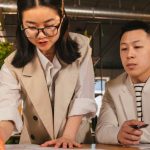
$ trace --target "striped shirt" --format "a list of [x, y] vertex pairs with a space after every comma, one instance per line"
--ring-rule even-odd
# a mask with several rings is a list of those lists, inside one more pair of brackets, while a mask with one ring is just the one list
[[142, 91], [145, 84], [146, 83], [137, 83], [139, 84], [134, 84], [135, 93], [136, 99], [136, 103], [137, 113], [137, 117], [138, 121], [143, 121], [143, 117], [142, 106]]

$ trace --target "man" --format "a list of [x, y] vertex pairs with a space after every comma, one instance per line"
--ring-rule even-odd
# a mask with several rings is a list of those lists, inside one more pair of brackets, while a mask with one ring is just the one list
[[123, 66], [126, 72], [122, 74], [115, 79], [109, 82], [106, 87], [106, 92], [103, 99], [100, 115], [98, 119], [98, 122], [96, 130], [96, 138], [98, 143], [116, 144], [119, 143], [124, 145], [144, 143], [150, 143], [150, 126], [147, 125], [150, 124], [150, 78], [149, 80], [150, 74], [150, 29], [149, 25], [141, 21], [129, 21], [123, 28], [122, 26], [122, 31], [120, 41], [120, 55]]

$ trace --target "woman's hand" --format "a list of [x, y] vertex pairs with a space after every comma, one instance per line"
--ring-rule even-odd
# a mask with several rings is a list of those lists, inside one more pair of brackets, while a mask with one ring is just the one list
[[2, 139], [0, 139], [0, 150], [5, 150], [5, 147], [4, 143]]
[[54, 146], [56, 148], [61, 148], [59, 147], [64, 148], [66, 148], [64, 149], [69, 148], [73, 148], [74, 147], [81, 148], [81, 144], [77, 143], [75, 140], [67, 138], [67, 137], [62, 136], [62, 137], [59, 138], [54, 140], [47, 141], [40, 146], [44, 146], [42, 147]]
[[128, 120], [130, 121], [125, 121], [120, 129], [119, 133], [118, 131], [118, 137], [117, 135], [118, 140], [121, 144], [128, 145], [135, 144], [139, 144], [141, 137], [141, 135], [144, 133], [139, 129], [135, 129], [130, 126], [134, 125], [138, 125], [140, 126], [144, 124], [145, 123], [140, 121], [134, 120]]
[[51, 146], [55, 146], [53, 147], [57, 148], [61, 147], [65, 149], [68, 148], [72, 148], [74, 147], [81, 148], [81, 144], [80, 144], [75, 141], [76, 135], [77, 132], [82, 120], [82, 116], [71, 116], [70, 118], [69, 116], [66, 124], [65, 129], [63, 133], [62, 137], [61, 137], [57, 139], [48, 141], [42, 144], [41, 146], [46, 147]]

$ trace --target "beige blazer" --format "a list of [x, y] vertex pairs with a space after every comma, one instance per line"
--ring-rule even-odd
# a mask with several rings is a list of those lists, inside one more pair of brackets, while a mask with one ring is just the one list
[[[108, 82], [105, 95], [104, 95], [101, 108], [100, 115], [98, 118], [98, 121], [96, 129], [96, 138], [98, 143], [103, 143], [116, 144], [118, 143], [117, 139], [117, 135], [120, 128], [124, 121], [133, 119], [137, 119], [136, 103], [136, 99], [133, 87], [129, 77], [128, 77], [126, 73], [124, 73], [115, 79], [109, 82]], [[144, 122], [150, 124], [150, 79], [149, 79], [144, 87], [142, 95], [142, 100], [143, 118]], [[141, 138], [141, 142], [144, 143], [150, 143], [150, 126], [146, 127], [148, 128], [143, 129], [144, 132]]]
[[[79, 43], [80, 50], [81, 56], [78, 60], [71, 64], [67, 65], [61, 61], [62, 67], [61, 71], [60, 71], [55, 83], [55, 97], [54, 112], [54, 116], [53, 116], [51, 103], [45, 78], [44, 73], [37, 55], [35, 57], [32, 62], [28, 63], [25, 67], [18, 69], [12, 66], [11, 63], [14, 54], [10, 55], [5, 61], [5, 63], [14, 76], [19, 82], [21, 85], [22, 90], [22, 94], [24, 98], [24, 126], [22, 131], [20, 143], [33, 143], [40, 144], [48, 140], [56, 138], [61, 136], [63, 132], [66, 121], [66, 118], [71, 105], [75, 87], [77, 82], [80, 65], [84, 60], [85, 57], [91, 57], [91, 49], [89, 46], [89, 39], [81, 35], [71, 33], [71, 38]], [[86, 135], [89, 134], [89, 124], [87, 120], [84, 120], [80, 126], [77, 136], [77, 142], [88, 142], [86, 139]]]

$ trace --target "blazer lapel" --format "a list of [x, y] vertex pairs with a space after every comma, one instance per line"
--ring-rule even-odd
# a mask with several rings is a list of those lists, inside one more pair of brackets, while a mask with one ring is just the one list
[[53, 121], [52, 110], [51, 106], [50, 99], [46, 82], [42, 67], [37, 56], [36, 56], [33, 63], [30, 63], [24, 67], [23, 72], [22, 81], [25, 87], [26, 91], [32, 102], [38, 114], [44, 125], [53, 140]]
[[142, 96], [142, 107], [143, 115], [143, 119], [145, 123], [150, 122], [149, 109], [150, 111], [150, 78], [149, 78], [145, 85], [143, 89]]
[[54, 130], [55, 138], [56, 138], [59, 132], [59, 130], [61, 126], [62, 121], [66, 118], [67, 111], [68, 109], [68, 105], [70, 104], [70, 100], [72, 99], [74, 92], [74, 91], [78, 77], [78, 65], [76, 63], [72, 63], [74, 64], [69, 65], [63, 69], [59, 72], [58, 77], [55, 84], [55, 96], [54, 113]]
[[121, 103], [123, 107], [125, 114], [127, 120], [135, 119], [137, 118], [136, 109], [136, 102], [134, 90], [132, 84], [132, 83], [129, 77], [128, 76], [126, 80], [125, 78], [125, 82], [124, 82], [120, 96]]

